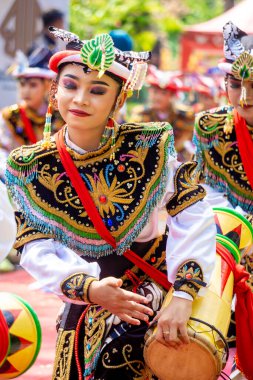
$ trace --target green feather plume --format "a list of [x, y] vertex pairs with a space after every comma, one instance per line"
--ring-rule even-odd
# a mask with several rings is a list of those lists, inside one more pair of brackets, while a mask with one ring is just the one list
[[93, 70], [98, 70], [99, 72], [98, 76], [101, 77], [104, 73], [112, 64], [115, 58], [114, 45], [113, 41], [109, 34], [101, 34], [90, 40], [85, 42], [81, 50], [81, 56], [84, 64]]

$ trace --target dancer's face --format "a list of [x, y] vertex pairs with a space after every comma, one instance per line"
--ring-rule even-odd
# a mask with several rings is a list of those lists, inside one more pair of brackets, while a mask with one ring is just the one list
[[171, 91], [166, 89], [162, 89], [156, 86], [151, 86], [149, 89], [149, 100], [151, 108], [159, 112], [168, 112], [172, 98], [172, 93]]
[[92, 71], [85, 73], [82, 65], [68, 64], [60, 71], [58, 83], [58, 90], [56, 96], [58, 103], [59, 112], [71, 131], [71, 129], [87, 132], [91, 129], [96, 130], [101, 134], [107, 124], [107, 122], [110, 112], [114, 109], [119, 90], [119, 84], [110, 77], [104, 74], [101, 78], [98, 78], [98, 71]]
[[20, 78], [19, 81], [19, 96], [21, 100], [25, 101], [26, 105], [30, 108], [36, 110], [38, 110], [40, 106], [44, 103], [47, 97], [49, 88], [49, 81], [45, 79], [39, 78]]
[[227, 81], [227, 90], [228, 98], [230, 102], [242, 117], [246, 120], [247, 124], [253, 126], [253, 81], [244, 81], [244, 83], [243, 84], [246, 90], [246, 101], [247, 105], [242, 106], [240, 105], [241, 89], [241, 81], [236, 79], [233, 77], [229, 75]]

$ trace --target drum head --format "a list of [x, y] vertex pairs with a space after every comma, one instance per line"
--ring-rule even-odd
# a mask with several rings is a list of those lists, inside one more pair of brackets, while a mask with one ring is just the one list
[[144, 354], [145, 362], [154, 374], [161, 380], [216, 380], [220, 373], [221, 369], [216, 357], [211, 347], [198, 340], [193, 337], [190, 337], [190, 343], [181, 345], [179, 348], [175, 348], [163, 345], [157, 341], [153, 334], [145, 343]]
[[10, 293], [4, 293], [0, 292], [0, 308], [8, 326], [9, 342], [9, 346], [7, 355], [0, 368], [0, 379], [10, 379], [18, 377], [28, 369], [31, 367], [37, 356], [40, 348], [41, 340], [41, 328], [37, 316], [31, 306], [25, 302], [22, 298]]

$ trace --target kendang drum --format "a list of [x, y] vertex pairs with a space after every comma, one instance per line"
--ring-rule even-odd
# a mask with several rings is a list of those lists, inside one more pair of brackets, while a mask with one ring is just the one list
[[1, 339], [0, 344], [0, 379], [9, 379], [16, 378], [29, 369], [34, 362], [39, 352], [41, 343], [41, 329], [39, 321], [36, 314], [29, 304], [27, 303], [21, 298], [14, 294], [1, 292], [0, 295], [0, 335]]
[[[228, 356], [228, 347], [226, 342], [226, 338], [230, 322], [231, 312], [231, 305], [233, 296], [234, 276], [229, 261], [232, 260], [239, 262], [242, 253], [249, 252], [253, 243], [253, 230], [249, 222], [243, 217], [235, 212], [225, 208], [214, 210], [217, 229], [218, 234], [217, 239], [216, 260], [214, 272], [213, 272], [210, 285], [206, 290], [205, 297], [197, 297], [193, 302], [193, 309], [191, 317], [188, 323], [188, 332], [190, 339], [190, 343], [181, 345], [177, 348], [166, 346], [157, 341], [155, 338], [157, 328], [149, 329], [145, 337], [144, 357], [146, 363], [153, 373], [161, 380], [214, 380], [218, 378], [223, 368], [225, 367]], [[173, 290], [171, 290], [164, 300], [163, 307], [168, 305], [172, 297]]]

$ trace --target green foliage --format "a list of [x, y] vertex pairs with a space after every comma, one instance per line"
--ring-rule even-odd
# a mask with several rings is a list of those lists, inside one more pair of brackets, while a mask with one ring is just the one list
[[83, 39], [88, 39], [99, 33], [104, 33], [117, 28], [124, 29], [134, 39], [134, 49], [139, 50], [152, 50], [158, 38], [166, 38], [169, 42], [173, 54], [176, 54], [179, 36], [183, 29], [184, 25], [188, 25], [203, 22], [217, 16], [223, 12], [224, 8], [225, 0], [207, 0], [203, 1], [189, 0], [106, 0], [70, 0], [70, 30], [78, 35]]
[[182, 27], [180, 20], [171, 15], [167, 9], [163, 6], [161, 1], [153, 0], [142, 0], [141, 7], [139, 1], [133, 0], [124, 1], [122, 0], [71, 0], [70, 13], [70, 30], [78, 35], [83, 39], [92, 38], [95, 34], [107, 32], [113, 29], [123, 29], [130, 34], [134, 41], [134, 48], [140, 50], [152, 49], [156, 41], [158, 34], [171, 31], [176, 32], [181, 31]]
[[183, 0], [184, 3], [187, 8], [187, 13], [181, 17], [182, 21], [183, 22], [187, 25], [200, 23], [215, 17], [219, 15], [223, 12], [224, 8], [224, 0], [207, 0], [203, 1], [189, 0]]

